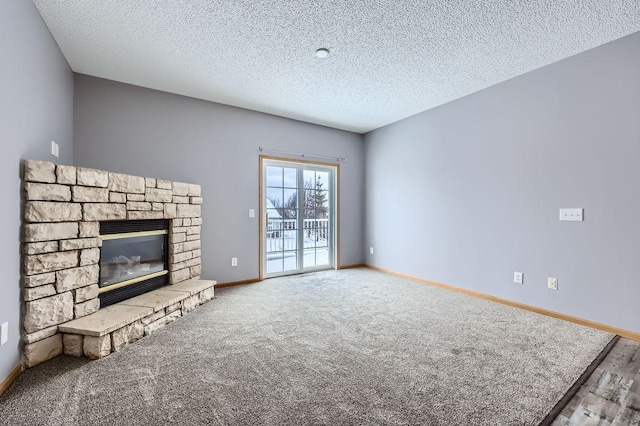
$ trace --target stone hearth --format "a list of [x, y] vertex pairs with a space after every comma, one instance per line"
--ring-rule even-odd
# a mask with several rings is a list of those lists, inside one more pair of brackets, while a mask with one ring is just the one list
[[59, 326], [59, 330], [63, 333], [64, 354], [77, 357], [84, 356], [93, 359], [98, 359], [106, 356], [174, 321], [214, 297], [214, 286], [216, 282], [195, 279], [191, 279], [143, 294], [106, 307], [93, 314], [70, 321]]
[[[162, 288], [170, 289], [173, 284], [199, 279], [201, 271], [201, 186], [197, 185], [107, 172], [100, 170], [60, 165], [49, 162], [25, 160], [23, 166], [24, 205], [23, 210], [23, 291], [24, 365], [30, 367], [66, 352], [77, 353], [76, 347], [65, 350], [60, 325], [91, 315], [100, 310], [99, 293], [99, 265], [101, 241], [99, 230], [101, 221], [163, 219], [169, 219], [168, 275], [170, 285]], [[180, 316], [176, 311], [183, 307], [171, 305], [172, 318]], [[77, 340], [65, 337], [64, 341], [77, 346]], [[211, 285], [211, 291], [198, 300], [204, 301], [213, 294]], [[117, 336], [124, 334], [118, 330], [110, 330]]]

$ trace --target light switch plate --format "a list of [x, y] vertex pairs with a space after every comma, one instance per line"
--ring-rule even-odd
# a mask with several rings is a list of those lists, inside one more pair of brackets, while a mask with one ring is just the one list
[[583, 208], [560, 208], [560, 221], [583, 221]]
[[513, 277], [514, 283], [520, 284], [523, 284], [523, 273], [521, 272], [514, 272], [514, 279]]
[[255, 216], [255, 209], [249, 209], [249, 218], [254, 218]]
[[6, 344], [8, 340], [8, 322], [4, 322], [0, 327], [0, 346]]
[[59, 157], [59, 146], [55, 141], [51, 141], [51, 154], [56, 157]]

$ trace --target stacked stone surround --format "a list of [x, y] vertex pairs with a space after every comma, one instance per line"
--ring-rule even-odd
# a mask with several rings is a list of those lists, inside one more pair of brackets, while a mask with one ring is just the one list
[[215, 281], [208, 281], [192, 279], [159, 289], [147, 293], [112, 305], [91, 315], [62, 324], [58, 327], [63, 334], [64, 354], [77, 357], [85, 356], [92, 359], [99, 359], [110, 354], [174, 321], [214, 297], [214, 289]]
[[64, 353], [63, 339], [58, 327], [66, 322], [92, 314], [101, 308], [98, 296], [99, 264], [101, 241], [99, 230], [99, 221], [117, 220], [169, 219], [169, 282], [173, 284], [199, 277], [201, 272], [201, 186], [197, 185], [107, 172], [100, 170], [60, 165], [49, 162], [25, 160], [23, 164], [24, 203], [23, 208], [23, 291], [24, 365], [29, 367]]

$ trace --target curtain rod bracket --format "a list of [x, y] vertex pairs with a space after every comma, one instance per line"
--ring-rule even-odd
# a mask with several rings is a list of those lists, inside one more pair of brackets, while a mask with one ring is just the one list
[[336, 162], [341, 162], [339, 161], [347, 162], [347, 158], [345, 157], [327, 156], [329, 155], [313, 154], [305, 153], [290, 151], [282, 150], [267, 148], [260, 146], [258, 148], [261, 153], [266, 150], [272, 152], [290, 155], [294, 155], [302, 157], [302, 158], [307, 157], [321, 158], [333, 160], [335, 159]]

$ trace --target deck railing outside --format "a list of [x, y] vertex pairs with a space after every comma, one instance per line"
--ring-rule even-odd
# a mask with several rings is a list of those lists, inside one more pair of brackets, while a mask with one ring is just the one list
[[[297, 250], [297, 225], [298, 221], [295, 219], [269, 219], [266, 234], [267, 252], [273, 252], [293, 250]], [[303, 232], [304, 248], [319, 247], [327, 246], [329, 233], [329, 219], [303, 219], [303, 227], [301, 231]]]

